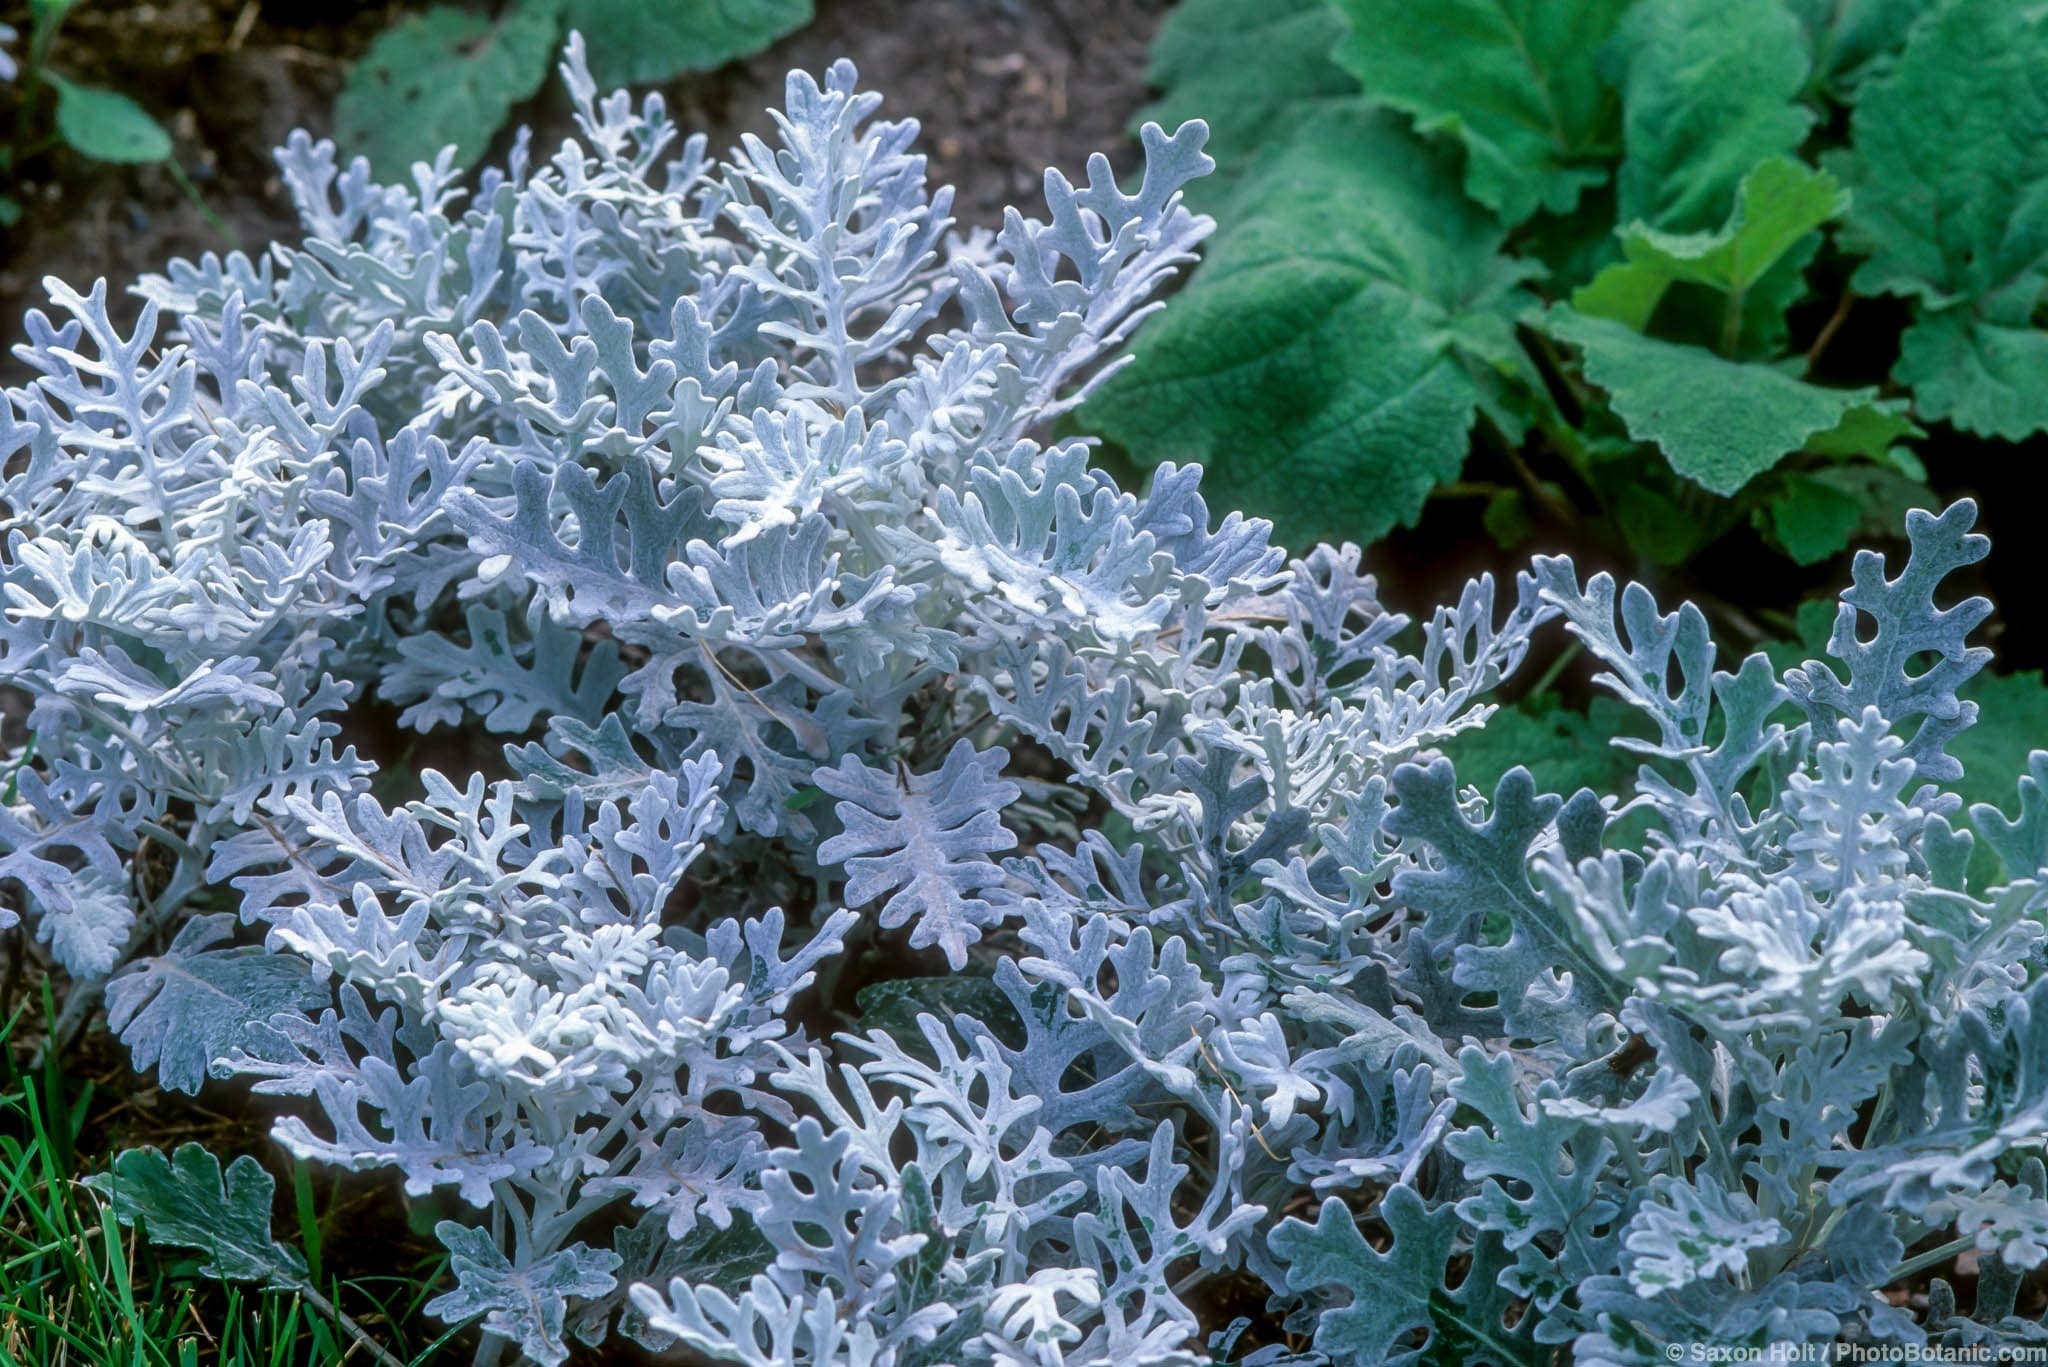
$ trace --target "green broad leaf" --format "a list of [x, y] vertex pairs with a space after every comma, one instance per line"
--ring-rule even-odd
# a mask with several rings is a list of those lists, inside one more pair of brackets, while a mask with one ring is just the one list
[[335, 139], [345, 155], [366, 155], [377, 175], [389, 181], [403, 178], [415, 162], [431, 161], [452, 144], [459, 167], [475, 164], [514, 106], [535, 94], [545, 79], [561, 30], [562, 0], [515, 0], [495, 20], [444, 4], [426, 9], [382, 32], [350, 71], [334, 107]]
[[[1857, 406], [1846, 412], [1840, 424], [1809, 439], [1805, 449], [1817, 454], [1841, 458], [1862, 458], [1883, 460], [1906, 453], [1892, 451], [1893, 443], [1911, 437], [1924, 436], [1924, 431], [1907, 415], [1904, 403], [1895, 400]], [[1874, 535], [1891, 534], [1899, 519], [1887, 517], [1881, 527], [1872, 530]], [[1925, 470], [1921, 467], [1913, 477], [1924, 481]]]
[[1702, 349], [1645, 337], [1620, 323], [1557, 308], [1546, 317], [1548, 331], [1581, 350], [1586, 377], [1608, 392], [1612, 407], [1636, 439], [1656, 444], [1676, 471], [1718, 495], [1732, 495], [1752, 479], [1813, 440], [1831, 441], [1845, 425], [1871, 421], [1855, 410], [1876, 404], [1876, 389], [1834, 390], [1808, 384], [1772, 366], [1726, 360]]
[[166, 160], [174, 150], [171, 138], [159, 123], [134, 100], [118, 92], [74, 83], [52, 73], [44, 73], [58, 94], [55, 116], [58, 133], [73, 150], [96, 160], [113, 163], [151, 163]]
[[1216, 171], [1186, 187], [1188, 203], [1206, 212], [1218, 206], [1258, 160], [1326, 105], [1356, 95], [1358, 83], [1330, 58], [1345, 34], [1344, 20], [1325, 0], [1189, 0], [1168, 12], [1149, 50], [1148, 81], [1162, 95], [1132, 118], [1132, 130], [1151, 120], [1171, 129], [1191, 118], [1203, 118], [1211, 129], [1205, 150], [1215, 159]]
[[1794, 248], [1809, 240], [1820, 227], [1846, 211], [1850, 198], [1833, 176], [1784, 157], [1770, 157], [1743, 177], [1726, 223], [1716, 231], [1684, 234], [1662, 232], [1637, 222], [1620, 232], [1625, 260], [1610, 266], [1570, 297], [1574, 309], [1583, 314], [1614, 319], [1642, 332], [1671, 285], [1682, 282], [1704, 286], [1728, 297], [1739, 312], [1752, 292]]
[[1812, 114], [1797, 103], [1809, 75], [1806, 46], [1798, 23], [1779, 0], [1643, 0], [1627, 13], [1604, 54], [1623, 90], [1624, 157], [1618, 176], [1619, 222], [1641, 222], [1669, 232], [1700, 231], [1722, 222], [1742, 178], [1765, 159], [1795, 153], [1812, 122]]
[[1852, 122], [1852, 151], [1841, 164], [1855, 197], [1844, 242], [1867, 257], [1852, 279], [1859, 292], [1900, 294], [1918, 301], [1918, 317], [1905, 335], [1894, 377], [1912, 388], [1918, 413], [1982, 435], [2016, 439], [2048, 428], [2047, 341], [2032, 322], [2048, 281], [2048, 215], [2040, 210], [2048, 191], [2048, 10], [1996, 0], [1953, 0], [1918, 24], [1897, 63], [1862, 87]]
[[584, 35], [592, 76], [604, 87], [661, 82], [686, 72], [709, 71], [737, 59], [758, 53], [780, 38], [812, 21], [813, 0], [567, 0], [567, 26]]
[[1726, 529], [1717, 520], [1700, 516], [1699, 510], [1672, 496], [1672, 491], [1653, 486], [1638, 475], [1607, 494], [1616, 522], [1630, 547], [1651, 563], [1666, 567], [1681, 564], [1714, 540]]
[[1595, 57], [1629, 0], [1433, 0], [1334, 0], [1352, 28], [1336, 59], [1359, 78], [1370, 100], [1410, 115], [1422, 133], [1445, 132], [1463, 142], [1466, 190], [1513, 227], [1541, 209], [1562, 213], [1573, 209], [1584, 189], [1607, 179], [1607, 160], [1618, 146], [1618, 106], [1614, 91], [1600, 79]]
[[2003, 324], [1966, 310], [1928, 312], [1924, 308], [1919, 318], [1905, 331], [1893, 377], [1912, 389], [1918, 410], [1930, 420], [1946, 420], [1970, 432], [2016, 441], [2048, 428], [2048, 335], [2030, 323]]
[[[1948, 743], [1948, 750], [1963, 765], [1963, 778], [1944, 786], [1963, 797], [1965, 804], [1990, 803], [2009, 812], [2014, 808], [2016, 780], [2026, 772], [2029, 752], [2048, 748], [2048, 678], [2039, 670], [2006, 674], [1978, 673], [1960, 693], [1979, 707], [1978, 721]], [[1981, 841], [1972, 866], [1989, 884], [2000, 860]], [[2031, 876], [2032, 870], [2014, 869], [2008, 872], [2013, 877]]]
[[1526, 541], [1534, 530], [1526, 496], [1519, 489], [1505, 488], [1490, 493], [1482, 512], [1482, 526], [1500, 549], [1511, 551]]
[[1852, 103], [1862, 82], [1886, 68], [1896, 57], [1913, 23], [1936, 4], [1936, 0], [1793, 0], [1788, 0], [1789, 7], [1803, 26], [1811, 63], [1813, 88], [1839, 103]]
[[125, 1150], [114, 1159], [110, 1172], [85, 1178], [85, 1185], [109, 1198], [121, 1225], [143, 1224], [151, 1244], [199, 1250], [209, 1256], [199, 1272], [219, 1280], [260, 1281], [271, 1287], [290, 1288], [305, 1284], [305, 1264], [297, 1252], [271, 1238], [270, 1226], [275, 1181], [251, 1155], [237, 1156], [223, 1172], [220, 1160], [198, 1142], [181, 1144], [170, 1158], [154, 1147]]
[[1194, 280], [1135, 346], [1135, 362], [1109, 379], [1084, 410], [1083, 420], [1124, 448], [1141, 466], [1200, 460], [1211, 496], [1275, 520], [1282, 539], [1297, 546], [1324, 539], [1367, 542], [1416, 517], [1433, 487], [1460, 470], [1478, 407], [1522, 361], [1512, 322], [1528, 301], [1520, 286], [1528, 268], [1499, 255], [1504, 230], [1462, 193], [1451, 153], [1423, 144], [1393, 115], [1356, 106], [1324, 114], [1248, 176], [1222, 216], [1225, 224]]
[[1594, 696], [1586, 712], [1567, 707], [1555, 693], [1534, 694], [1495, 711], [1484, 726], [1459, 733], [1441, 748], [1454, 763], [1459, 781], [1490, 795], [1510, 768], [1527, 767], [1542, 792], [1569, 795], [1586, 786], [1604, 794], [1630, 791], [1643, 757], [1611, 743], [1617, 736], [1640, 735], [1643, 729], [1632, 707], [1604, 694]]
[[920, 1015], [931, 1014], [949, 1022], [954, 1014], [964, 1013], [976, 1017], [1005, 1039], [1021, 1037], [1022, 1024], [1014, 1005], [989, 976], [966, 973], [937, 977], [887, 980], [864, 985], [856, 994], [860, 1031], [882, 1030], [906, 1046], [922, 1052], [926, 1047], [916, 1021]]
[[1796, 563], [1811, 566], [1845, 550], [1862, 523], [1863, 507], [1853, 494], [1828, 481], [1808, 474], [1787, 475], [1782, 489], [1769, 503], [1770, 528], [1779, 544]]

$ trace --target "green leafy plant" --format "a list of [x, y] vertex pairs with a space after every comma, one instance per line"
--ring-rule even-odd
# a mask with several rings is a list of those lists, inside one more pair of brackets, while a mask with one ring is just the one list
[[384, 31], [351, 71], [334, 109], [338, 141], [366, 156], [380, 176], [401, 180], [416, 161], [433, 161], [445, 147], [454, 146], [456, 166], [475, 164], [515, 106], [540, 90], [565, 30], [583, 34], [593, 75], [606, 84], [664, 81], [685, 72], [709, 70], [759, 50], [811, 20], [812, 0], [508, 0], [491, 15], [453, 4], [433, 5]]
[[[417, 1365], [443, 1360], [452, 1333], [430, 1323], [425, 1334], [397, 1332], [416, 1321], [431, 1290], [405, 1274], [345, 1282], [322, 1271], [323, 1227], [335, 1203], [321, 1200], [303, 1164], [294, 1166], [299, 1198], [295, 1248], [273, 1239], [270, 1230], [275, 1180], [247, 1155], [228, 1164], [224, 1186], [219, 1164], [197, 1144], [184, 1144], [170, 1160], [154, 1149], [130, 1150], [115, 1160], [112, 1172], [84, 1176], [105, 1163], [99, 1124], [132, 1104], [68, 1069], [54, 1050], [34, 1069], [18, 1067], [15, 1035], [25, 1012], [0, 1019], [0, 1367], [37, 1367], [60, 1362], [103, 1367], [293, 1367], [356, 1361]], [[123, 1230], [147, 1209], [148, 1242]], [[336, 1307], [342, 1299], [375, 1324], [367, 1329]]]
[[[110, 163], [167, 163], [176, 172], [170, 135], [140, 104], [122, 92], [85, 84], [66, 77], [51, 64], [51, 52], [64, 21], [84, 0], [31, 0], [29, 37], [19, 56], [0, 50], [0, 81], [17, 87], [14, 135], [0, 146], [0, 174], [9, 173], [22, 158], [59, 142], [87, 158]], [[21, 214], [18, 202], [0, 192], [0, 227], [13, 223]], [[18, 36], [13, 29], [0, 24], [0, 46]]]
[[[1220, 226], [1194, 282], [1081, 415], [1141, 467], [1198, 459], [1236, 502], [1275, 519], [1286, 541], [1371, 540], [1417, 519], [1432, 494], [1486, 498], [1485, 527], [1509, 548], [1545, 519], [1644, 564], [1677, 564], [1745, 525], [1799, 564], [1817, 564], [1932, 501], [1916, 444], [1934, 423], [2011, 441], [2048, 429], [2048, 336], [2034, 324], [2048, 274], [2048, 222], [2030, 208], [2048, 189], [2048, 17], [1998, 0], [1595, 0], [1581, 4], [1476, 0], [1191, 0], [1168, 18], [1152, 53], [1160, 101], [1141, 117], [1212, 117], [1219, 177], [1191, 193]], [[1860, 327], [1853, 357], [1835, 345], [1857, 301], [1882, 294], [1910, 301], [1896, 361]], [[1474, 443], [1488, 449], [1484, 478], [1467, 476]]]

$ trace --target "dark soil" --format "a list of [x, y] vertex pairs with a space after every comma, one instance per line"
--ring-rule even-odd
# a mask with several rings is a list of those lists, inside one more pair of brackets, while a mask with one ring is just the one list
[[[305, 0], [168, 0], [140, 5], [86, 0], [67, 19], [51, 54], [51, 67], [71, 79], [122, 91], [148, 109], [175, 139], [175, 158], [196, 192], [196, 203], [164, 165], [111, 166], [85, 160], [60, 145], [29, 153], [0, 187], [23, 205], [23, 219], [0, 239], [0, 316], [11, 345], [23, 311], [46, 301], [41, 278], [53, 274], [81, 288], [102, 275], [119, 288], [172, 258], [239, 247], [254, 253], [274, 237], [295, 233], [296, 223], [276, 175], [271, 152], [297, 126], [323, 132], [346, 66], [388, 22], [396, 5], [322, 5]], [[0, 131], [17, 150], [49, 142], [47, 98], [24, 109], [17, 92], [0, 92]], [[0, 5], [3, 17], [27, 37], [25, 5]]]

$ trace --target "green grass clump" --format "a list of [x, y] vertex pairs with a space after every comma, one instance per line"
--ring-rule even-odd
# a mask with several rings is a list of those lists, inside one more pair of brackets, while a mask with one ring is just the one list
[[0, 1367], [276, 1367], [347, 1362], [409, 1367], [450, 1360], [441, 1350], [457, 1333], [419, 1319], [436, 1278], [431, 1275], [338, 1275], [329, 1241], [339, 1207], [335, 1192], [319, 1193], [304, 1165], [293, 1163], [287, 1188], [292, 1196], [282, 1228], [292, 1229], [314, 1284], [324, 1288], [328, 1308], [316, 1308], [305, 1295], [214, 1281], [197, 1273], [204, 1253], [152, 1248], [137, 1230], [122, 1228], [108, 1202], [82, 1183], [119, 1144], [103, 1142], [135, 1105], [89, 1077], [74, 1075], [55, 1053], [32, 1063], [33, 1052], [17, 1040], [25, 1008], [0, 1023]]

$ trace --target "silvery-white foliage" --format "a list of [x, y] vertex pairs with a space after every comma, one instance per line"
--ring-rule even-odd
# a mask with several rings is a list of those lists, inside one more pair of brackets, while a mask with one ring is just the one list
[[[453, 1285], [430, 1309], [482, 1327], [481, 1355], [555, 1363], [614, 1334], [738, 1364], [1503, 1362], [1660, 1360], [1668, 1343], [1973, 1342], [2033, 1337], [2003, 1290], [2048, 1249], [2048, 1003], [2038, 986], [2048, 906], [2048, 753], [2034, 755], [2016, 819], [1944, 797], [1985, 604], [1938, 605], [1943, 576], [1984, 554], [1965, 507], [1914, 519], [1904, 572], [1861, 558], [1825, 661], [1718, 671], [1704, 616], [1547, 559], [1505, 589], [1484, 578], [1419, 623], [1385, 610], [1351, 546], [1286, 558], [1259, 522], [1209, 510], [1190, 467], [1126, 492], [1056, 431], [1208, 229], [1178, 191], [1207, 168], [1201, 126], [1145, 131], [1139, 174], [1046, 175], [1046, 216], [962, 236], [901, 123], [881, 122], [847, 66], [790, 79], [776, 134], [715, 159], [652, 99], [597, 95], [573, 42], [564, 68], [581, 135], [542, 161], [526, 141], [467, 188], [441, 162], [392, 187], [303, 136], [279, 153], [307, 235], [262, 254], [181, 262], [142, 283], [136, 321], [56, 281], [17, 353], [37, 374], [0, 403], [0, 678], [33, 694], [32, 743], [6, 761], [0, 864], [39, 944], [169, 1088], [232, 1072], [289, 1101], [277, 1138], [303, 1159], [396, 1173], [411, 1196], [440, 1195]], [[1558, 618], [1646, 723], [1635, 792], [1559, 799], [1518, 769], [1482, 795], [1440, 758]], [[1973, 1319], [1939, 1288], [1919, 1318], [1876, 1296], [1947, 1240], [1988, 1268]], [[403, 747], [489, 733], [503, 745], [429, 766]], [[2004, 883], [1971, 882], [1969, 823], [2005, 867]], [[1219, 1323], [1248, 1297], [1269, 1306], [1268, 1326]]]
[[[2016, 821], [1985, 805], [1965, 814], [1936, 784], [1961, 772], [1944, 746], [1975, 714], [1954, 692], [1989, 656], [1966, 641], [1990, 604], [1936, 602], [1942, 579], [1986, 554], [1967, 503], [1909, 517], [1910, 559], [1896, 574], [1862, 552], [1824, 659], [1778, 673], [1761, 653], [1720, 671], [1704, 617], [1690, 604], [1664, 615], [1646, 591], [1539, 559], [1539, 592], [1604, 668], [1598, 679], [1642, 714], [1648, 736], [1617, 739], [1645, 759], [1628, 801], [1540, 796], [1524, 771], [1510, 771], [1483, 808], [1463, 803], [1447, 763], [1397, 768], [1380, 832], [1422, 848], [1394, 877], [1381, 962], [1341, 993], [1322, 985], [1295, 989], [1301, 1019], [1349, 1031], [1296, 1061], [1313, 1081], [1320, 1055], [1369, 1060], [1355, 1087], [1430, 1071], [1427, 1086], [1456, 1105], [1435, 1165], [1405, 1160], [1428, 1122], [1372, 1119], [1396, 1147], [1385, 1165], [1345, 1167], [1328, 1145], [1299, 1152], [1325, 1195], [1315, 1220], [1285, 1219], [1269, 1236], [1292, 1288], [1328, 1298], [1299, 1324], [1332, 1361], [1407, 1362], [1449, 1342], [1471, 1343], [1470, 1360], [1523, 1363], [1568, 1343], [1577, 1362], [1648, 1364], [1701, 1345], [1738, 1355], [1851, 1342], [1901, 1346], [2034, 1341], [2043, 1327], [2011, 1318], [2011, 1292], [1981, 1291], [1974, 1318], [1910, 1314], [1879, 1292], [1967, 1247], [1979, 1251], [1986, 1287], [2002, 1287], [2043, 1262], [2048, 1196], [2038, 1157], [2048, 1113], [2042, 946], [2048, 927], [2048, 846], [2041, 817], [2048, 753], [2035, 752]], [[1369, 1245], [1335, 1179], [1397, 1181], [1377, 1202], [1386, 1248]], [[1971, 880], [1968, 821], [2001, 859], [2005, 881]], [[1313, 872], [1268, 880], [1290, 904], [1315, 907]], [[1647, 834], [1621, 841], [1609, 823], [1625, 809], [1647, 816]]]

